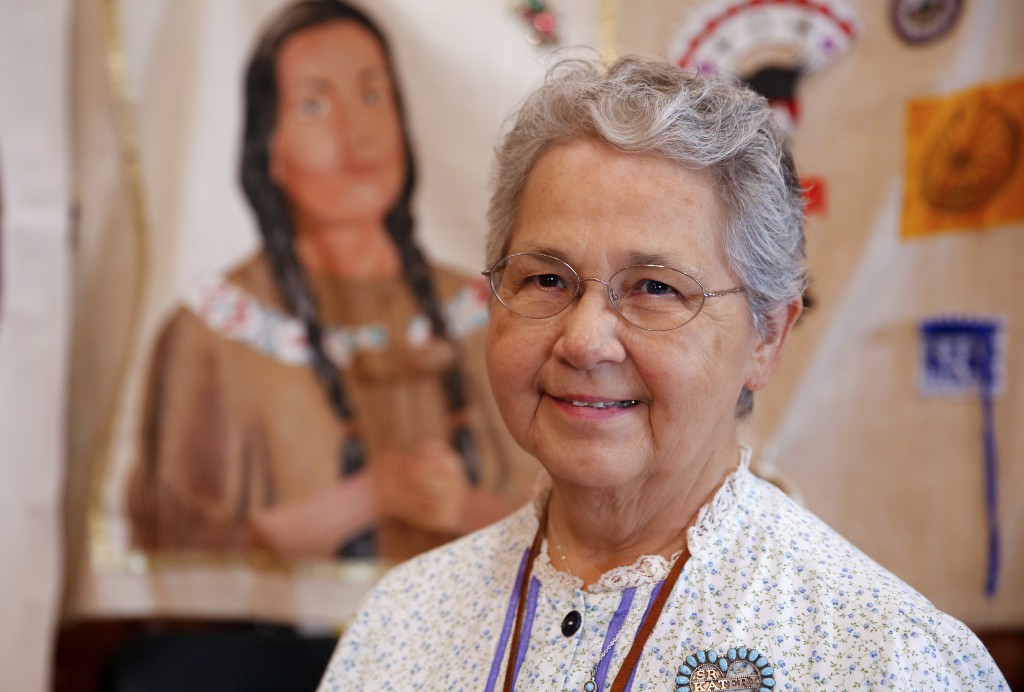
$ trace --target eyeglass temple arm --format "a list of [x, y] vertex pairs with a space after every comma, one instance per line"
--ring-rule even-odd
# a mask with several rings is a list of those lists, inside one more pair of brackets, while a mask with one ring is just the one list
[[732, 289], [717, 291], [704, 291], [704, 296], [708, 298], [717, 297], [744, 292], [747, 288], [740, 286]]

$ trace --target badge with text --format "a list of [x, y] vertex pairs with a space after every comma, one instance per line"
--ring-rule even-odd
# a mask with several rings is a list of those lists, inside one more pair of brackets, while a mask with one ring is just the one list
[[981, 412], [981, 436], [983, 460], [988, 552], [985, 586], [985, 594], [990, 597], [997, 593], [1001, 563], [1001, 537], [998, 500], [998, 455], [995, 423], [994, 396], [1004, 389], [1005, 355], [1005, 319], [1000, 317], [952, 316], [925, 320], [920, 326], [921, 354], [918, 379], [921, 393], [931, 396], [952, 396], [975, 395], [979, 397]]
[[729, 649], [725, 655], [721, 656], [713, 650], [699, 651], [687, 657], [684, 663], [678, 667], [675, 680], [677, 692], [709, 692], [721, 690], [748, 690], [754, 692], [770, 691], [775, 687], [774, 670], [767, 658], [754, 649], [739, 647]]
[[920, 338], [918, 383], [921, 393], [927, 396], [969, 396], [1000, 393], [1005, 387], [1005, 321], [1002, 317], [966, 316], [937, 317], [924, 320], [920, 326]]

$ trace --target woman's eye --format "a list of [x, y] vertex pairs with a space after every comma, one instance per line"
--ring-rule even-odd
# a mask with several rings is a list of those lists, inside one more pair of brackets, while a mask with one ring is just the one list
[[673, 295], [678, 292], [669, 284], [653, 279], [647, 279], [638, 283], [638, 293], [649, 295]]
[[299, 105], [299, 113], [305, 117], [316, 117], [324, 115], [328, 109], [328, 105], [326, 99], [319, 97], [304, 98]]
[[543, 288], [559, 288], [565, 285], [563, 278], [556, 274], [539, 274], [530, 277], [527, 283]]

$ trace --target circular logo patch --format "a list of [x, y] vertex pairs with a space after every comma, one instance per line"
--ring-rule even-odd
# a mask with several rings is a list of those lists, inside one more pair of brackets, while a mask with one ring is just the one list
[[977, 102], [957, 109], [944, 124], [938, 136], [934, 139], [923, 163], [922, 178], [922, 192], [927, 202], [936, 209], [957, 212], [972, 211], [983, 207], [1012, 177], [1020, 157], [1022, 136], [1021, 127], [1011, 114], [996, 103], [982, 99]]
[[910, 44], [917, 45], [927, 44], [940, 38], [951, 31], [960, 15], [963, 7], [962, 0], [892, 0], [891, 11], [891, 18], [894, 29], [901, 39]]
[[721, 690], [746, 690], [754, 692], [771, 692], [775, 685], [774, 670], [767, 659], [755, 650], [743, 647], [729, 649], [725, 656], [720, 656], [713, 650], [699, 651], [687, 657], [684, 663], [678, 667], [676, 679], [676, 692], [711, 692]]

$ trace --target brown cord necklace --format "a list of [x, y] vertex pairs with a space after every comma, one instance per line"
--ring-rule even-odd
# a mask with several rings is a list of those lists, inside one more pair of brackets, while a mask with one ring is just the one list
[[[612, 684], [611, 692], [623, 692], [628, 681], [639, 660], [642, 651], [656, 624], [689, 556], [686, 547], [676, 560], [636, 634], [633, 643], [622, 664]], [[547, 525], [547, 509], [540, 520], [520, 585], [514, 630], [506, 666], [503, 688], [504, 692], [512, 692], [512, 683], [523, 623], [524, 613], [533, 566], [539, 553]], [[602, 655], [602, 660], [610, 649], [610, 645]], [[593, 683], [593, 678], [588, 683]]]

